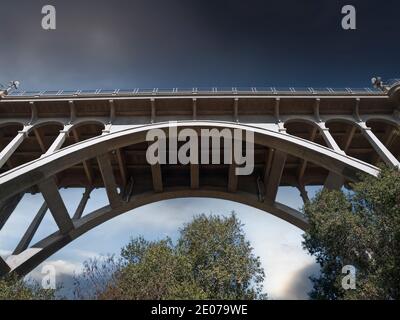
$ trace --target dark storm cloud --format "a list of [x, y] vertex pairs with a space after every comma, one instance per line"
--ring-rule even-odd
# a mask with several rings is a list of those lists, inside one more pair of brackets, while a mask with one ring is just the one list
[[[340, 27], [342, 1], [292, 0], [271, 1], [251, 0], [247, 1], [201, 0], [165, 0], [63, 1], [1, 0], [0, 27], [2, 38], [0, 45], [0, 83], [14, 78], [21, 80], [25, 89], [42, 88], [51, 89], [112, 87], [146, 87], [259, 85], [328, 86], [368, 86], [370, 76], [377, 73], [387, 78], [399, 76], [400, 72], [398, 57], [400, 46], [398, 39], [398, 15], [400, 4], [395, 0], [377, 1], [355, 0], [351, 2], [357, 8], [357, 31], [344, 31]], [[57, 31], [44, 31], [41, 27], [41, 7], [46, 4], [56, 5], [57, 13]]]

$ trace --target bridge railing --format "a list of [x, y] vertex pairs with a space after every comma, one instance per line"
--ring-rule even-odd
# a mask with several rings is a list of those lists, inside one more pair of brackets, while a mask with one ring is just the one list
[[335, 88], [291, 87], [202, 87], [194, 88], [145, 88], [123, 89], [106, 89], [84, 90], [55, 90], [33, 91], [13, 91], [8, 97], [47, 97], [80, 96], [107, 96], [114, 95], [118, 96], [165, 95], [211, 95], [244, 94], [255, 95], [259, 94], [272, 95], [304, 95], [323, 94], [327, 95], [331, 94], [352, 95], [360, 94], [365, 95], [381, 95], [382, 93], [379, 89], [373, 88]]

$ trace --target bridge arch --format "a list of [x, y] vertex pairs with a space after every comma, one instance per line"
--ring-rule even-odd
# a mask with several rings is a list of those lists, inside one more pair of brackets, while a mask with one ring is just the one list
[[21, 130], [23, 127], [24, 126], [24, 122], [20, 121], [12, 120], [13, 121], [6, 120], [8, 121], [2, 122], [0, 124], [0, 130], [5, 128], [8, 127], [12, 126], [16, 126]]
[[[6, 260], [10, 269], [20, 274], [27, 273], [51, 255], [84, 233], [102, 223], [118, 215], [148, 203], [169, 199], [187, 197], [207, 197], [225, 199], [249, 205], [273, 214], [303, 229], [307, 229], [307, 222], [301, 213], [275, 201], [276, 192], [280, 182], [285, 156], [287, 154], [312, 162], [351, 181], [357, 180], [359, 172], [377, 176], [380, 170], [374, 166], [329, 148], [304, 139], [275, 131], [238, 123], [215, 121], [179, 121], [172, 124], [179, 130], [187, 128], [201, 129], [206, 128], [228, 129], [232, 130], [236, 129], [252, 132], [257, 145], [273, 150], [272, 162], [269, 173], [263, 177], [258, 174], [247, 179], [251, 185], [250, 189], [242, 188], [239, 182], [233, 190], [211, 185], [179, 187], [160, 185], [161, 168], [152, 166], [151, 171], [153, 179], [153, 190], [146, 190], [133, 194], [129, 184], [119, 194], [111, 159], [114, 151], [132, 145], [145, 143], [147, 131], [154, 129], [162, 129], [168, 136], [171, 123], [160, 123], [123, 130], [91, 138], [66, 147], [4, 173], [0, 175], [0, 202], [22, 193], [31, 188], [39, 188], [60, 230], [29, 248], [29, 241], [25, 241], [21, 247], [25, 250], [20, 250]], [[64, 170], [93, 158], [97, 160], [110, 204], [82, 217], [82, 212], [71, 218], [64, 205], [55, 180], [56, 175]], [[24, 239], [32, 239], [32, 235], [28, 234]], [[231, 176], [227, 181], [231, 185]], [[125, 193], [126, 189], [128, 193], [127, 198]]]
[[41, 119], [41, 120], [36, 122], [32, 125], [28, 127], [27, 133], [29, 133], [34, 130], [39, 129], [43, 127], [50, 126], [58, 126], [61, 128], [63, 128], [65, 126], [65, 122], [61, 120], [53, 119]]
[[95, 119], [77, 119], [72, 123], [70, 128], [68, 129], [70, 130], [77, 129], [84, 126], [93, 125], [105, 128], [105, 127], [107, 123], [106, 121], [103, 121]]
[[109, 206], [105, 206], [87, 214], [79, 220], [73, 222], [75, 226], [74, 230], [67, 234], [63, 234], [59, 231], [52, 234], [33, 245], [28, 249], [17, 255], [10, 256], [7, 261], [11, 268], [11, 271], [23, 276], [28, 273], [52, 255], [76, 239], [100, 225], [118, 216], [145, 205], [165, 200], [185, 198], [209, 198], [233, 201], [234, 202], [244, 204], [271, 214], [303, 230], [307, 230], [308, 226], [307, 221], [301, 213], [281, 203], [260, 203], [257, 198], [251, 195], [242, 194], [235, 196], [224, 190], [211, 190], [203, 189], [190, 192], [184, 189], [173, 189], [158, 193], [146, 193], [136, 196], [134, 201], [130, 201], [119, 208], [114, 209]]
[[[317, 143], [323, 146], [327, 146], [321, 133], [321, 127], [314, 121], [310, 119], [304, 118], [296, 118], [298, 117], [287, 120], [284, 124], [287, 133], [304, 139], [313, 142]], [[300, 125], [305, 129], [303, 133], [304, 137], [295, 130], [292, 134], [292, 130]]]

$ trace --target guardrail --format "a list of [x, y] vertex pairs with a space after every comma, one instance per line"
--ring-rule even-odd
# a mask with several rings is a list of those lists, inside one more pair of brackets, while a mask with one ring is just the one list
[[381, 90], [374, 88], [318, 88], [306, 87], [302, 88], [288, 87], [232, 87], [228, 88], [220, 87], [211, 87], [207, 88], [155, 88], [115, 89], [109, 90], [105, 89], [87, 90], [66, 90], [34, 91], [13, 91], [7, 97], [27, 97], [82, 96], [108, 96], [112, 95], [119, 96], [161, 95], [218, 95], [245, 94], [254, 95], [258, 94], [273, 95], [316, 95], [320, 94], [327, 95], [331, 94], [352, 95], [362, 94], [363, 95], [383, 95]]

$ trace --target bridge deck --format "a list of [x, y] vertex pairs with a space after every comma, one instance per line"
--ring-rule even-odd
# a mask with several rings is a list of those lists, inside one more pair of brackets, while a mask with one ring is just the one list
[[[153, 89], [73, 91], [45, 91], [15, 92], [0, 100], [0, 149], [4, 149], [16, 136], [23, 126], [32, 126], [24, 140], [0, 170], [1, 173], [38, 158], [50, 148], [64, 127], [74, 124], [66, 137], [62, 147], [100, 135], [105, 131], [110, 132], [149, 123], [182, 120], [207, 120], [240, 122], [282, 131], [328, 147], [326, 138], [316, 124], [323, 121], [340, 149], [344, 150], [348, 155], [375, 165], [382, 159], [357, 125], [361, 120], [365, 122], [380, 141], [398, 158], [400, 154], [400, 140], [397, 132], [398, 120], [395, 116], [397, 106], [381, 91], [367, 88], [363, 89], [263, 88], [213, 88], [193, 89]], [[134, 145], [119, 150], [112, 155], [112, 164], [119, 185], [123, 185], [129, 176], [139, 176], [144, 186], [152, 181], [151, 169], [145, 158], [146, 145]], [[323, 185], [328, 175], [327, 170], [314, 164], [289, 155], [286, 161], [281, 182], [283, 186], [296, 186], [300, 182], [306, 185]], [[99, 188], [102, 184], [96, 159], [75, 166], [58, 175], [59, 187], [82, 187], [93, 185]], [[190, 168], [182, 166], [164, 166], [163, 171], [173, 173], [174, 183], [188, 185], [190, 176]], [[227, 180], [228, 165], [201, 165], [200, 169], [202, 180], [220, 175], [226, 177], [220, 181]], [[255, 154], [256, 174], [261, 174], [270, 150], [257, 146]], [[122, 163], [125, 168], [123, 173], [119, 173]], [[240, 183], [249, 178], [240, 177]]]

